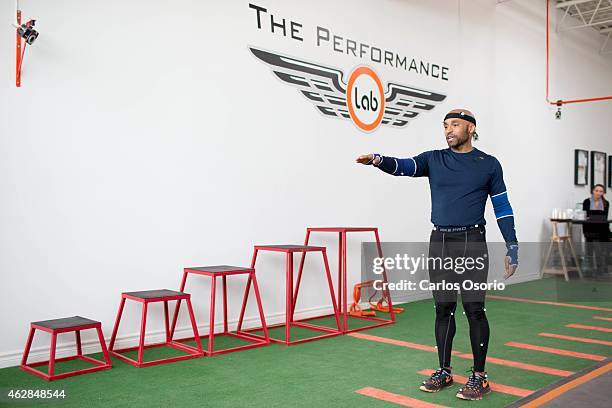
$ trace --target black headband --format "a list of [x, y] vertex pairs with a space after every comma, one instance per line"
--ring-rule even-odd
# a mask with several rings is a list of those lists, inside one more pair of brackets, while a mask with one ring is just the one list
[[456, 118], [465, 120], [472, 123], [476, 126], [476, 119], [473, 117], [463, 112], [456, 113], [450, 112], [452, 113], [449, 113], [445, 116], [444, 121], [451, 118]]

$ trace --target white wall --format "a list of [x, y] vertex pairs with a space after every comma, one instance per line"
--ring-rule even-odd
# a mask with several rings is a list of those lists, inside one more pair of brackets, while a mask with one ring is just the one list
[[[306, 225], [372, 225], [380, 227], [383, 241], [424, 240], [429, 232], [429, 192], [426, 180], [396, 179], [353, 163], [356, 154], [377, 151], [404, 156], [443, 146], [441, 115], [453, 107], [467, 107], [477, 114], [481, 139], [477, 147], [500, 158], [515, 211], [519, 240], [536, 241], [548, 238], [545, 221], [552, 207], [571, 207], [589, 192], [573, 186], [573, 149], [578, 148], [612, 153], [610, 102], [567, 106], [559, 122], [544, 101], [544, 1], [515, 0], [496, 5], [494, 0], [314, 1], [308, 3], [273, 0], [254, 1], [277, 15], [302, 22], [304, 43], [256, 29], [255, 17], [246, 0], [227, 2], [116, 0], [102, 2], [23, 0], [24, 15], [39, 19], [40, 40], [26, 53], [21, 89], [14, 88], [13, 30], [8, 24], [1, 25], [0, 60], [0, 226], [1, 321], [0, 366], [17, 365], [30, 321], [80, 314], [103, 321], [105, 335], [110, 335], [121, 291], [155, 288], [177, 288], [184, 266], [222, 263], [248, 265], [254, 243], [302, 242]], [[394, 81], [439, 90], [449, 96], [442, 104], [401, 131], [383, 127], [366, 136], [348, 121], [323, 118], [297, 91], [275, 80], [269, 69], [246, 51], [249, 44], [349, 71], [364, 61], [316, 45], [313, 36], [317, 24], [351, 38], [450, 66], [450, 81], [443, 82], [388, 67], [374, 66], [385, 82]], [[598, 37], [591, 31], [552, 34], [552, 98], [571, 98], [612, 92], [612, 58], [597, 55]], [[268, 320], [277, 322], [283, 313], [283, 259], [265, 253], [257, 267]], [[325, 308], [326, 297], [320, 292], [317, 265], [312, 258], [299, 307], [306, 314]], [[194, 278], [187, 289], [193, 293], [202, 330], [206, 327], [208, 283]], [[359, 242], [368, 236], [350, 237], [351, 282], [359, 279]], [[120, 343], [132, 342], [138, 316], [135, 306], [126, 310], [129, 321], [122, 327]], [[241, 286], [230, 289], [230, 318], [236, 318]], [[486, 209], [491, 241], [501, 240], [490, 208]], [[12, 20], [12, 2], [1, 2], [2, 21]], [[151, 314], [152, 332], [162, 329], [160, 316]], [[334, 245], [334, 238], [318, 236], [316, 243]], [[35, 342], [35, 353], [45, 352], [45, 339]], [[331, 266], [336, 266], [335, 247], [330, 249]]]

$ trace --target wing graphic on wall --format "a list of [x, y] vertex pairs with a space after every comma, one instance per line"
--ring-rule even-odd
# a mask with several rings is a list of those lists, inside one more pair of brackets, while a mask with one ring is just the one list
[[416, 118], [420, 113], [432, 110], [438, 104], [444, 100], [447, 96], [441, 94], [409, 86], [391, 83], [389, 83], [387, 92], [385, 94], [385, 111], [381, 124], [396, 127], [404, 127], [412, 120]]
[[[346, 94], [347, 90], [347, 84], [344, 80], [344, 73], [338, 69], [255, 48], [249, 47], [254, 56], [268, 65], [280, 80], [298, 89], [323, 115], [347, 119], [351, 119], [347, 106]], [[400, 128], [405, 126], [423, 112], [429, 111], [445, 99], [445, 95], [409, 86], [389, 83], [385, 95], [385, 111], [381, 124]]]
[[325, 115], [351, 119], [346, 104], [346, 83], [342, 80], [343, 72], [336, 69], [277, 54], [254, 48], [249, 49], [259, 59], [270, 66], [275, 75], [284, 82], [298, 88], [303, 95], [316, 106], [319, 111]]

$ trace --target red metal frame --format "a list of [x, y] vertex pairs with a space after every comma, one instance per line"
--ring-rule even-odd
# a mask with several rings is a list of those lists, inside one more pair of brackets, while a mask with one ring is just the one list
[[[383, 257], [382, 248], [378, 232], [378, 228], [374, 227], [308, 227], [307, 230], [304, 245], [308, 245], [311, 233], [318, 232], [338, 233], [339, 238], [338, 273], [338, 295], [340, 311], [342, 318], [342, 332], [345, 333], [355, 332], [391, 324], [395, 322], [395, 316], [390, 293], [387, 287], [386, 295], [389, 302], [390, 314], [389, 319], [384, 319], [376, 317], [358, 316], [348, 314], [348, 304], [346, 243], [347, 233], [352, 232], [374, 232], [379, 257]], [[348, 324], [349, 317], [352, 318], [376, 322], [375, 324], [349, 329]], [[300, 264], [296, 292], [299, 287], [304, 261], [305, 254], [303, 254]], [[386, 271], [383, 266], [383, 282], [388, 282]]]
[[[139, 368], [166, 363], [201, 357], [204, 355], [200, 341], [189, 293], [175, 296], [167, 296], [155, 298], [141, 298], [132, 296], [126, 293], [122, 293], [121, 300], [109, 346], [109, 352], [114, 356]], [[139, 345], [137, 346], [120, 349], [114, 349], [115, 342], [126, 299], [142, 303], [142, 312]], [[182, 344], [172, 339], [169, 327], [168, 301], [175, 301], [185, 300], [187, 305], [191, 323], [195, 338], [197, 348]], [[148, 304], [155, 302], [164, 302], [164, 317], [166, 337], [166, 341], [153, 344], [145, 345], [145, 335]], [[145, 362], [143, 361], [144, 349], [151, 348], [162, 347], [164, 346], [171, 347], [178, 350], [186, 352], [187, 354], [179, 356]], [[128, 351], [138, 350], [137, 361], [119, 353], [129, 352]]]
[[[212, 277], [210, 306], [209, 329], [209, 334], [201, 338], [208, 338], [208, 348], [203, 351], [206, 355], [211, 356], [269, 345], [270, 341], [268, 333], [261, 301], [259, 289], [257, 282], [255, 269], [239, 269], [231, 271], [217, 272], [211, 272], [185, 268], [180, 287], [181, 293], [185, 289], [187, 278], [189, 274], [207, 276]], [[248, 296], [249, 284], [252, 280], [260, 319], [264, 333], [263, 339], [256, 338], [249, 333], [245, 333], [240, 331], [232, 332], [228, 330], [227, 305], [227, 276], [239, 275], [242, 274], [248, 274], [247, 289], [244, 296]], [[216, 278], [222, 276], [223, 313], [223, 325], [224, 329], [222, 333], [214, 333]], [[251, 344], [244, 345], [218, 350], [214, 350], [214, 339], [219, 336], [229, 336], [252, 342]], [[175, 310], [172, 322], [171, 331], [173, 337], [177, 321], [180, 304], [180, 300]], [[180, 342], [193, 340], [194, 337], [174, 340]]]
[[[21, 369], [49, 381], [70, 377], [87, 373], [104, 370], [112, 368], [108, 350], [105, 343], [101, 329], [101, 323], [82, 325], [58, 329], [52, 329], [32, 323], [24, 352], [20, 366]], [[27, 361], [34, 336], [36, 330], [41, 330], [51, 334], [51, 339], [50, 356], [49, 360], [32, 363], [27, 364]], [[88, 329], [96, 329], [102, 350], [104, 362], [82, 354], [82, 349], [80, 331]], [[57, 335], [65, 332], [75, 332], [77, 351], [77, 355], [57, 359], [56, 355]], [[94, 366], [83, 369], [76, 370], [59, 374], [55, 374], [55, 363], [74, 360], [77, 359], [94, 364]], [[44, 365], [48, 365], [48, 372], [45, 373], [35, 368]]]
[[547, 8], [546, 13], [546, 78], [546, 102], [551, 105], [562, 106], [560, 105], [575, 103], [590, 102], [608, 100], [612, 100], [612, 95], [600, 97], [588, 98], [569, 100], [563, 100], [551, 101], [549, 98], [549, 69], [550, 63], [549, 58], [550, 42], [549, 37], [550, 15], [550, 0], [546, 0], [546, 5]]
[[[16, 29], [16, 87], [21, 87], [21, 75], [22, 53], [22, 40], [19, 34]], [[22, 18], [21, 14], [21, 10], [17, 9], [16, 12], [16, 21], [18, 26], [20, 26]]]
[[[259, 250], [260, 251], [284, 252], [286, 256], [285, 322], [269, 326], [268, 329], [285, 326], [285, 340], [269, 337], [270, 341], [275, 343], [287, 345], [293, 345], [312, 341], [324, 338], [333, 337], [342, 334], [340, 326], [339, 315], [325, 247], [294, 248], [290, 249], [283, 248], [279, 248], [272, 246], [255, 246], [251, 264], [254, 269]], [[298, 287], [293, 291], [293, 254], [298, 251], [304, 255], [307, 252], [321, 252], [323, 258], [326, 276], [329, 288], [332, 305], [337, 328], [333, 328], [306, 323], [305, 322], [322, 316], [312, 317], [299, 320], [293, 320], [295, 302], [297, 301]], [[291, 327], [298, 327], [325, 333], [320, 335], [298, 340], [291, 340]], [[261, 330], [263, 328], [250, 328], [242, 331], [242, 326], [246, 304], [248, 299], [248, 293], [245, 294], [238, 324], [238, 332], [244, 334], [257, 338], [264, 338], [261, 336], [250, 332]], [[251, 283], [249, 279], [247, 283], [247, 292]]]

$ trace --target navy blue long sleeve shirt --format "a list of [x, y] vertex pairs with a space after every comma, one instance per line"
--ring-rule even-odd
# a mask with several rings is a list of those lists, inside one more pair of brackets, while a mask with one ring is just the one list
[[506, 243], [511, 244], [517, 242], [514, 224], [513, 211], [509, 203], [501, 165], [496, 158], [475, 148], [468, 153], [458, 153], [448, 149], [428, 151], [413, 157], [403, 159], [387, 156], [381, 156], [382, 161], [378, 165], [379, 169], [389, 174], [397, 176], [428, 177], [430, 186], [432, 207], [431, 222], [437, 226], [457, 226], [486, 225], [484, 213], [487, 200], [490, 195], [494, 208], [498, 225]]

